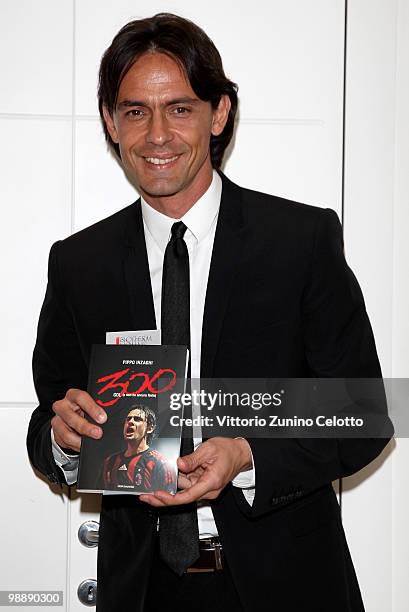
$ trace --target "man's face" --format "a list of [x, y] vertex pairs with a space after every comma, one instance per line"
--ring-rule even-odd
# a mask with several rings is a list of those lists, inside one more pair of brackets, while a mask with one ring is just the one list
[[152, 432], [152, 427], [148, 428], [148, 425], [144, 411], [136, 408], [130, 411], [127, 416], [125, 420], [123, 431], [124, 439], [129, 441], [130, 440], [141, 440], [145, 438], [146, 434]]
[[179, 65], [168, 56], [160, 53], [147, 53], [139, 58], [126, 74], [119, 88], [117, 105], [112, 118], [104, 108], [104, 116], [111, 137], [119, 146], [123, 165], [141, 193], [152, 206], [155, 200], [179, 195], [186, 200], [186, 195], [196, 201], [209, 186], [212, 174], [209, 146], [211, 134], [218, 135], [223, 131], [228, 115], [230, 104], [228, 97], [223, 95], [218, 108], [213, 111], [209, 102], [204, 102], [196, 96]]

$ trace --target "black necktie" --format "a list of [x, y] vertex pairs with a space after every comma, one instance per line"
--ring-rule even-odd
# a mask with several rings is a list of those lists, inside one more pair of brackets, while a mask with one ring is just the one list
[[[162, 335], [162, 345], [186, 345], [190, 350], [190, 300], [189, 277], [189, 258], [186, 244], [183, 237], [187, 228], [182, 221], [173, 224], [171, 232], [171, 238], [165, 250], [162, 281], [161, 325]], [[180, 576], [199, 556], [199, 537], [197, 517], [197, 507], [195, 503], [187, 505], [168, 508], [160, 513], [159, 526], [159, 534], [160, 552], [162, 559]], [[182, 433], [182, 443], [181, 456], [193, 452], [193, 445], [192, 432], [188, 432], [184, 429]], [[184, 416], [191, 416], [185, 412]]]

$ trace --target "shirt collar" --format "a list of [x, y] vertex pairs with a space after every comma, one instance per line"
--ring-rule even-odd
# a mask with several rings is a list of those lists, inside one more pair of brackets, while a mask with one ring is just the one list
[[183, 221], [194, 237], [199, 242], [204, 239], [212, 226], [219, 210], [222, 190], [222, 182], [220, 176], [213, 170], [213, 179], [208, 189], [202, 196], [189, 210], [181, 219], [174, 219], [163, 214], [153, 208], [141, 197], [141, 207], [143, 220], [146, 227], [161, 250], [164, 251], [169, 240], [172, 224], [180, 220]]

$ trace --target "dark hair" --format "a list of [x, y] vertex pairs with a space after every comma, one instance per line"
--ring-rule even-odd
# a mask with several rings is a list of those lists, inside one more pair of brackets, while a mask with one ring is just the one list
[[129, 409], [127, 413], [127, 418], [132, 411], [137, 409], [144, 413], [146, 421], [148, 425], [148, 429], [152, 427], [152, 431], [146, 434], [146, 441], [149, 446], [154, 436], [154, 431], [156, 427], [156, 415], [154, 411], [146, 405], [142, 405], [136, 404]]
[[149, 18], [132, 21], [125, 25], [114, 38], [110, 46], [103, 55], [99, 72], [98, 103], [106, 140], [116, 155], [120, 158], [119, 146], [112, 141], [103, 118], [103, 106], [106, 106], [111, 116], [114, 111], [120, 85], [124, 77], [137, 59], [147, 52], [157, 52], [166, 54], [179, 63], [183, 69], [195, 94], [202, 100], [210, 102], [213, 109], [217, 108], [222, 95], [229, 95], [231, 107], [226, 125], [222, 133], [217, 136], [211, 136], [210, 149], [212, 166], [217, 169], [221, 165], [224, 153], [233, 135], [235, 117], [237, 109], [237, 85], [228, 79], [224, 73], [221, 57], [214, 44], [201, 28], [188, 20], [172, 14], [161, 13]]

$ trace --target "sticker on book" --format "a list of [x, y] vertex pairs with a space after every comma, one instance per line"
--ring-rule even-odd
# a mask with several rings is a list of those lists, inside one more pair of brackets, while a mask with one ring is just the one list
[[125, 345], [161, 345], [161, 330], [138, 330], [136, 331], [118, 331], [106, 332], [106, 344]]

